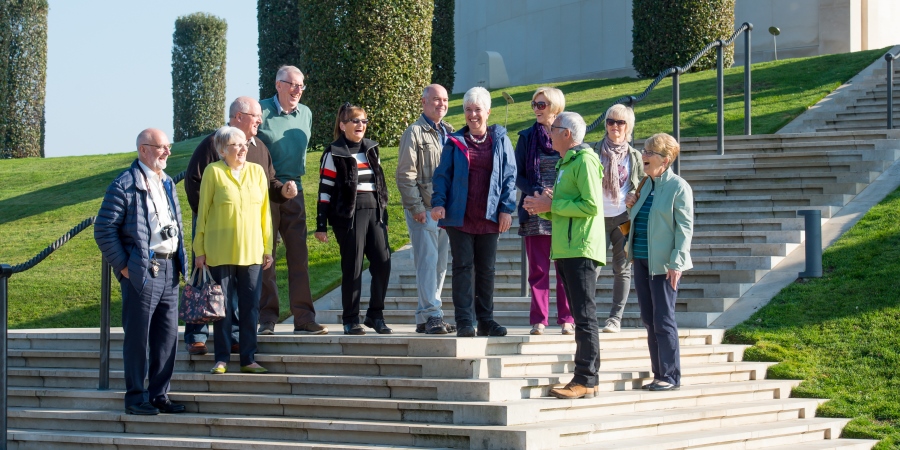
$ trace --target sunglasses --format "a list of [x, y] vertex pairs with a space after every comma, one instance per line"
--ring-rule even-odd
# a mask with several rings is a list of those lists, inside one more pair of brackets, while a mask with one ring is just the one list
[[609, 126], [619, 125], [620, 126], [626, 126], [627, 122], [625, 120], [621, 120], [609, 119], [610, 118], [606, 119], [606, 125]]
[[541, 101], [543, 102], [538, 102], [532, 101], [531, 104], [532, 109], [537, 109], [542, 111], [546, 109], [549, 105], [548, 103]]
[[364, 125], [368, 124], [369, 120], [367, 119], [354, 118], [346, 121], [344, 123], [352, 122], [354, 124], [362, 124]]

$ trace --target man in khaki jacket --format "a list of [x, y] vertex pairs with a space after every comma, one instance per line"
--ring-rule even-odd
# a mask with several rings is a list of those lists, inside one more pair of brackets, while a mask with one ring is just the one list
[[448, 263], [449, 240], [445, 230], [438, 227], [437, 221], [431, 218], [432, 177], [440, 159], [440, 154], [449, 134], [454, 131], [451, 125], [442, 120], [448, 110], [448, 94], [445, 88], [436, 83], [425, 87], [422, 96], [422, 114], [418, 120], [407, 128], [401, 138], [399, 146], [399, 158], [396, 177], [414, 254], [418, 297], [418, 305], [416, 313], [417, 333], [444, 334], [455, 331], [455, 327], [443, 321], [441, 294]]

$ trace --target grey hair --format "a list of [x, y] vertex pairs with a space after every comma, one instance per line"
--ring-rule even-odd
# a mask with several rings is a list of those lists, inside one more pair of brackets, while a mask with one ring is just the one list
[[618, 120], [626, 120], [626, 126], [625, 135], [628, 140], [632, 140], [635, 121], [635, 115], [633, 109], [623, 104], [615, 104], [608, 109], [605, 117], [608, 118]]
[[575, 144], [582, 144], [586, 131], [586, 123], [580, 114], [573, 112], [563, 112], [558, 115], [556, 120], [559, 122], [559, 126], [568, 130], [571, 132], [573, 140]]
[[302, 72], [297, 67], [289, 65], [284, 65], [279, 68], [276, 74], [276, 83], [283, 78], [286, 74], [291, 73], [298, 74], [301, 78], [305, 78]]
[[491, 106], [491, 97], [489, 92], [484, 87], [477, 86], [468, 90], [465, 94], [463, 100], [463, 107], [464, 109], [469, 106], [475, 104], [486, 110], [490, 110]]
[[250, 103], [246, 101], [242, 100], [242, 97], [240, 97], [235, 100], [231, 103], [229, 110], [229, 118], [234, 118], [238, 113], [247, 112], [250, 108]]
[[214, 145], [217, 152], [222, 159], [224, 159], [228, 144], [234, 137], [238, 136], [242, 141], [246, 141], [246, 135], [238, 128], [225, 125], [216, 130], [214, 137]]

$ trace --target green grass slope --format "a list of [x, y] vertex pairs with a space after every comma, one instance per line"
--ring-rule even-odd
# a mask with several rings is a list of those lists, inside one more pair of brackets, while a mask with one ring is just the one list
[[[129, 152], [120, 154], [43, 159], [0, 160], [0, 263], [13, 265], [25, 262], [86, 218], [96, 214], [105, 189], [114, 177], [131, 163], [136, 154]], [[9, 282], [11, 328], [93, 327], [99, 324], [100, 256], [92, 236], [92, 229], [88, 228], [33, 269], [13, 276]], [[753, 133], [772, 133], [882, 55], [882, 50], [761, 63], [753, 66]], [[621, 79], [576, 81], [556, 84], [567, 96], [567, 110], [576, 111], [592, 121], [618, 98], [641, 93], [650, 80]], [[682, 76], [682, 136], [701, 136], [715, 134], [715, 71], [708, 71]], [[637, 105], [636, 137], [641, 138], [660, 131], [671, 132], [671, 80], [666, 80], [644, 101]], [[313, 293], [317, 298], [337, 285], [340, 275], [337, 247], [333, 239], [327, 244], [319, 243], [310, 237], [310, 269]], [[397, 159], [396, 148], [383, 148], [382, 160], [391, 190], [389, 235], [391, 246], [396, 248], [408, 241], [398, 194], [392, 181]], [[743, 133], [743, 68], [726, 70], [726, 132], [733, 135]], [[532, 125], [533, 117], [529, 104], [536, 85], [506, 88], [517, 102], [509, 107], [508, 127], [514, 142], [516, 132]], [[311, 235], [314, 228], [315, 200], [319, 152], [309, 155], [304, 187]], [[175, 144], [167, 172], [173, 176], [184, 169], [200, 137]], [[286, 267], [282, 250], [277, 261], [283, 316], [287, 315]], [[464, 126], [461, 95], [453, 95], [447, 120], [458, 127]], [[499, 91], [494, 92], [492, 123], [505, 123], [505, 104]], [[118, 285], [114, 283], [113, 325], [120, 324]], [[191, 219], [182, 187], [178, 189], [184, 207], [184, 223], [189, 224]], [[587, 140], [598, 140], [599, 130], [588, 136]], [[369, 111], [370, 115], [389, 114], [381, 111]]]

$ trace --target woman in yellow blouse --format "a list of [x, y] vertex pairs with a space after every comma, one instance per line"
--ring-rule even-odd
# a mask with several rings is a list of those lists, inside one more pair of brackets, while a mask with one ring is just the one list
[[265, 250], [272, 247], [272, 230], [268, 194], [268, 178], [262, 166], [246, 161], [248, 146], [244, 133], [238, 128], [224, 126], [216, 131], [213, 144], [222, 159], [207, 166], [202, 176], [196, 233], [193, 243], [196, 268], [208, 266], [213, 277], [222, 287], [228, 312], [222, 320], [214, 323], [215, 355], [217, 362], [210, 372], [214, 374], [224, 374], [230, 357], [232, 321], [230, 311], [238, 308], [240, 325], [240, 355], [241, 373], [264, 373], [268, 371], [255, 362], [254, 357], [257, 350], [256, 324], [258, 320], [262, 270], [268, 268], [273, 262], [272, 256]]

